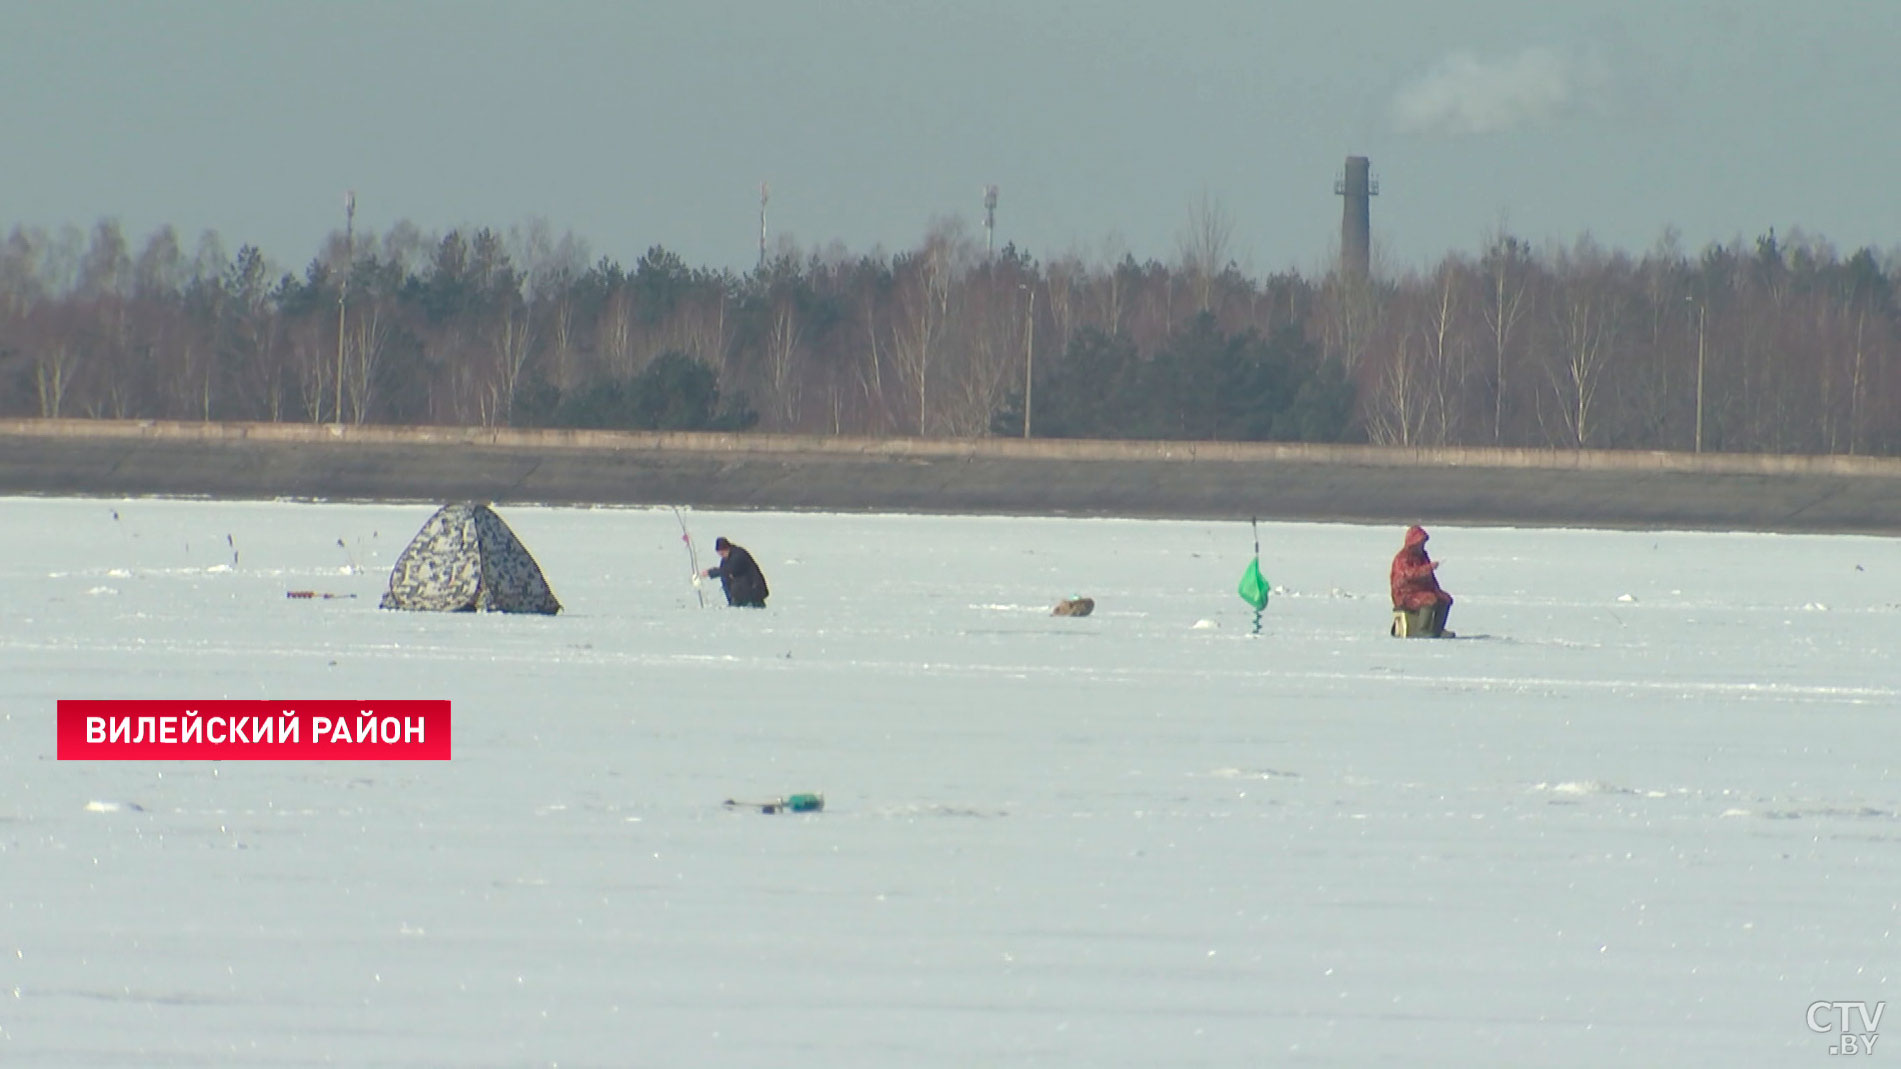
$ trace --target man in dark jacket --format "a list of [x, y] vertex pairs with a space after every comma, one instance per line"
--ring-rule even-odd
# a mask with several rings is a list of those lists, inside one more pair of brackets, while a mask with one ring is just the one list
[[1403, 546], [1393, 560], [1389, 575], [1393, 608], [1410, 612], [1429, 608], [1433, 610], [1429, 634], [1445, 634], [1445, 626], [1453, 598], [1440, 588], [1435, 573], [1439, 563], [1430, 559], [1425, 548], [1429, 536], [1423, 527], [1415, 525], [1407, 530]]
[[765, 577], [751, 554], [743, 547], [733, 543], [723, 536], [716, 539], [715, 549], [721, 559], [720, 566], [706, 570], [706, 577], [719, 578], [729, 606], [764, 608], [769, 592]]

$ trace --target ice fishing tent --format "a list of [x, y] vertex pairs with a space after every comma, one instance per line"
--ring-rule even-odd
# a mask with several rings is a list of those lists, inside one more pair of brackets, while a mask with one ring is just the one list
[[442, 507], [426, 522], [396, 562], [381, 608], [449, 612], [489, 611], [552, 614], [560, 612], [560, 604], [552, 594], [536, 561], [502, 519], [485, 504], [453, 504]]

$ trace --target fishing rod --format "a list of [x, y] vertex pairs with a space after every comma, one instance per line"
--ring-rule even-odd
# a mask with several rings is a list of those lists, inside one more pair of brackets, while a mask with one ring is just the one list
[[691, 571], [691, 580], [700, 608], [704, 609], [706, 605], [705, 596], [702, 584], [702, 573], [698, 562], [697, 551], [679, 508], [675, 506], [673, 510], [682, 532], [682, 539], [688, 551]]

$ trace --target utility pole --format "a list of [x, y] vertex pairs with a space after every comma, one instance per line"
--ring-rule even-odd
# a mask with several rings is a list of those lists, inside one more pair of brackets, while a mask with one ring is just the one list
[[1706, 303], [1698, 302], [1698, 335], [1695, 432], [1694, 451], [1699, 454], [1703, 451], [1704, 429], [1704, 392]]
[[1032, 435], [1031, 407], [1032, 403], [1034, 338], [1035, 316], [1034, 312], [1036, 292], [1028, 283], [1020, 287], [1029, 292], [1028, 313], [1026, 328], [1026, 348], [1024, 390], [1023, 436], [1027, 441]]
[[337, 357], [335, 422], [341, 426], [344, 420], [343, 404], [345, 361], [347, 289], [354, 262], [353, 237], [353, 222], [355, 207], [354, 190], [346, 192], [345, 202], [346, 214], [346, 231], [345, 262], [339, 289], [339, 316]]

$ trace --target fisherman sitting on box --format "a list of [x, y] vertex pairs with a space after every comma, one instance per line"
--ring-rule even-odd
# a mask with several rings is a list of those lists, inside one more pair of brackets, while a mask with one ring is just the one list
[[1391, 633], [1397, 637], [1454, 637], [1445, 627], [1453, 598], [1440, 588], [1435, 574], [1438, 563], [1429, 558], [1425, 546], [1429, 536], [1423, 527], [1416, 525], [1408, 528], [1404, 545], [1391, 563], [1390, 580], [1394, 617]]

